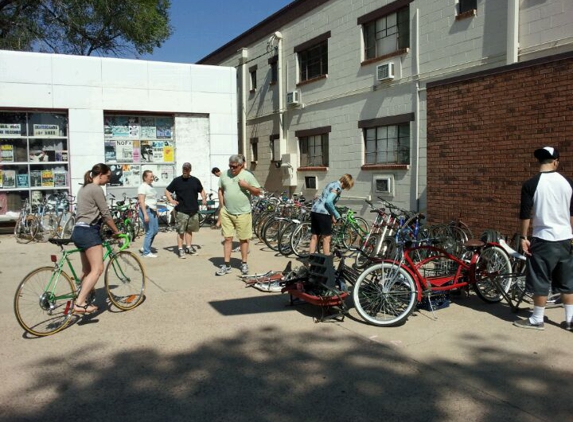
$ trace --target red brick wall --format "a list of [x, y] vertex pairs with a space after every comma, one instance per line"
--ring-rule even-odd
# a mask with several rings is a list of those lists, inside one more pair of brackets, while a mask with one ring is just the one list
[[560, 172], [573, 179], [573, 58], [569, 56], [557, 61], [543, 63], [486, 76], [477, 76], [470, 80], [441, 84], [430, 85], [427, 91], [428, 127], [428, 181], [427, 196], [429, 222], [446, 222], [459, 217], [470, 226], [476, 236], [486, 229], [495, 229], [510, 236], [519, 229], [519, 208], [521, 184], [538, 171], [538, 164], [532, 155], [535, 149], [545, 146], [556, 146], [561, 152]]

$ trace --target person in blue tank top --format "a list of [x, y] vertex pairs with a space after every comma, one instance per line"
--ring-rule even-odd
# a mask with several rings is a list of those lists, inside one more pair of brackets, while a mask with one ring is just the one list
[[342, 190], [350, 190], [354, 185], [353, 177], [349, 174], [344, 174], [339, 180], [329, 183], [323, 190], [320, 196], [314, 202], [311, 211], [311, 230], [310, 253], [315, 253], [317, 249], [319, 239], [322, 239], [322, 250], [325, 255], [330, 255], [330, 243], [332, 235], [332, 225], [341, 217], [336, 209], [335, 204], [340, 198]]

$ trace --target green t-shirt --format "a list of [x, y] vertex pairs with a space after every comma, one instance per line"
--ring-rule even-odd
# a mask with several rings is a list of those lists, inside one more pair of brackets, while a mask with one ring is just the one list
[[236, 215], [250, 213], [251, 211], [251, 195], [249, 191], [239, 187], [239, 180], [243, 180], [253, 187], [260, 188], [260, 185], [252, 173], [244, 169], [239, 174], [233, 177], [233, 176], [230, 170], [221, 174], [219, 181], [219, 188], [222, 188], [224, 199], [224, 205], [228, 213]]

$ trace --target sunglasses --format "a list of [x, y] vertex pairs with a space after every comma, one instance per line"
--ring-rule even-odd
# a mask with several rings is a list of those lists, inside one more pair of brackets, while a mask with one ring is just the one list
[[240, 165], [233, 165], [229, 164], [229, 168], [234, 169], [236, 169], [240, 167]]

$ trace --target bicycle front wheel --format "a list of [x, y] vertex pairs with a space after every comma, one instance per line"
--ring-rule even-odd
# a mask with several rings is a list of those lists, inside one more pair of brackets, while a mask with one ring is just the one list
[[19, 285], [14, 298], [14, 312], [21, 327], [29, 333], [36, 336], [47, 336], [61, 331], [70, 323], [73, 311], [73, 306], [76, 295], [75, 285], [69, 275], [63, 272], [59, 273], [55, 272], [53, 267], [41, 267], [28, 274]]
[[342, 236], [342, 243], [344, 248], [348, 249], [352, 247], [357, 247], [362, 241], [365, 237], [369, 231], [369, 225], [367, 221], [362, 217], [354, 216], [354, 218], [356, 225], [349, 223], [344, 229]]
[[310, 222], [303, 222], [294, 230], [291, 239], [291, 248], [293, 252], [297, 257], [302, 258], [306, 258], [309, 256], [309, 252], [311, 236], [311, 226]]
[[389, 326], [398, 325], [405, 322], [409, 315], [414, 311], [417, 301], [417, 295], [416, 284], [412, 276], [403, 268], [397, 264], [385, 262], [368, 267], [359, 277], [354, 287], [353, 294], [354, 305], [359, 315], [368, 323], [378, 326]]
[[[486, 302], [491, 303], [496, 303], [501, 301], [503, 297], [490, 278], [501, 275], [512, 273], [512, 268], [511, 263], [507, 254], [504, 250], [496, 246], [483, 248], [476, 263], [475, 272], [475, 291], [480, 298]], [[502, 287], [507, 294], [511, 286], [511, 278], [503, 278]]]
[[121, 251], [111, 257], [107, 265], [104, 278], [106, 291], [110, 300], [113, 305], [122, 310], [129, 310], [135, 308], [143, 301], [145, 286], [145, 271], [138, 257], [131, 252], [127, 251]]

